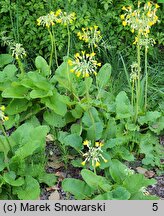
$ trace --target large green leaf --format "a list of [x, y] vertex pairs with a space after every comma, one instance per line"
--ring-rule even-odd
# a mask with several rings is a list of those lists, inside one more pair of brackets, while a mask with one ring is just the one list
[[35, 89], [30, 92], [30, 97], [33, 99], [40, 98], [49, 97], [47, 96], [52, 96], [53, 94], [51, 90], [49, 91], [47, 91], [39, 89]]
[[93, 198], [93, 200], [112, 200], [113, 199], [113, 195], [112, 192], [108, 192], [106, 193], [105, 193], [98, 195]]
[[37, 71], [33, 72], [28, 72], [27, 77], [28, 75], [28, 77], [33, 83], [33, 85], [40, 89], [47, 91], [52, 90], [53, 88], [52, 84], [49, 82], [48, 81], [45, 77], [40, 74], [37, 73]]
[[12, 62], [13, 61], [13, 57], [9, 54], [0, 54], [0, 68], [3, 67], [8, 64]]
[[100, 190], [100, 189], [106, 192], [110, 191], [111, 190], [111, 186], [109, 181], [104, 177], [96, 175], [96, 174], [89, 170], [85, 169], [84, 168], [81, 172], [81, 174], [85, 182], [92, 188], [96, 190]]
[[4, 173], [3, 178], [5, 181], [7, 183], [12, 186], [20, 186], [24, 184], [24, 178], [20, 177], [17, 179], [16, 180], [16, 176], [15, 172], [11, 171], [10, 172]]
[[129, 118], [133, 116], [133, 109], [132, 105], [131, 105], [129, 100], [125, 92], [123, 91], [122, 91], [117, 95], [116, 100], [116, 111], [117, 117], [118, 119]]
[[64, 139], [63, 141], [66, 146], [70, 146], [74, 148], [78, 151], [79, 151], [83, 148], [82, 139], [78, 134], [69, 134], [71, 135], [67, 135]]
[[53, 92], [53, 96], [48, 97], [44, 98], [41, 99], [41, 102], [45, 104], [45, 105], [56, 113], [62, 116], [64, 116], [65, 115], [67, 111], [67, 107], [66, 105], [60, 98], [61, 95], [54, 90]]
[[[20, 147], [16, 149], [15, 154], [12, 159], [11, 162], [12, 164], [12, 160], [24, 159], [25, 158], [32, 154], [36, 151], [38, 151], [44, 148], [46, 136], [49, 130], [50, 129], [46, 126], [39, 126], [35, 128], [31, 125], [27, 123], [21, 126], [12, 134], [10, 139], [15, 143], [19, 144]], [[25, 135], [26, 133], [26, 137]]]
[[0, 136], [0, 152], [4, 153], [5, 158], [7, 158], [8, 153], [10, 150], [9, 144], [8, 143], [6, 139], [7, 138], [1, 135]]
[[50, 68], [45, 59], [41, 56], [37, 56], [35, 60], [35, 65], [36, 67], [42, 75], [46, 76], [50, 75]]
[[123, 180], [127, 177], [128, 173], [127, 170], [128, 168], [123, 164], [119, 161], [115, 159], [113, 159], [109, 170], [110, 170], [110, 174], [112, 178], [116, 183], [121, 184], [122, 184]]
[[7, 98], [17, 98], [19, 99], [26, 98], [28, 93], [28, 89], [24, 87], [19, 85], [20, 84], [15, 84], [17, 85], [14, 85], [5, 89], [2, 93], [2, 97]]
[[3, 69], [2, 74], [3, 72], [5, 76], [4, 79], [7, 80], [11, 80], [11, 82], [14, 78], [17, 71], [18, 70], [14, 64], [10, 64], [8, 65]]
[[30, 105], [31, 107], [32, 103], [25, 99], [13, 99], [9, 104], [6, 109], [7, 110], [5, 110], [8, 115], [13, 115], [18, 114], [22, 112], [27, 110]]
[[90, 187], [84, 182], [78, 179], [69, 178], [62, 180], [62, 187], [65, 192], [69, 192], [75, 196], [75, 200], [76, 199], [80, 200], [89, 199], [94, 191], [94, 189]]
[[138, 119], [138, 121], [141, 125], [149, 123], [155, 123], [157, 119], [161, 116], [161, 113], [157, 111], [150, 111], [148, 112], [147, 112], [145, 116], [140, 116]]
[[96, 123], [92, 123], [94, 124], [88, 128], [87, 131], [87, 138], [91, 140], [97, 140], [101, 139], [103, 130], [103, 122], [94, 122]]
[[109, 83], [111, 74], [111, 65], [108, 63], [106, 63], [106, 64], [102, 66], [98, 73], [96, 77], [96, 81], [99, 87], [99, 88], [103, 88]]
[[59, 128], [64, 127], [66, 125], [66, 121], [65, 118], [60, 115], [59, 115], [52, 111], [45, 111], [43, 115], [45, 121], [51, 126]]
[[18, 195], [18, 198], [21, 200], [34, 200], [39, 199], [40, 191], [40, 186], [37, 180], [35, 179], [31, 176], [26, 176], [25, 180], [25, 184], [21, 187], [16, 187], [13, 189], [13, 193]]
[[119, 186], [114, 190], [112, 192], [114, 201], [115, 200], [128, 200], [129, 199], [131, 195], [124, 187], [120, 186]]
[[56, 181], [57, 181], [57, 177], [53, 174], [45, 173], [46, 172], [42, 173], [41, 173], [38, 178], [38, 179], [40, 183], [44, 183], [48, 185], [48, 186], [52, 186], [55, 185]]
[[145, 175], [139, 174], [135, 174], [130, 176], [129, 176], [125, 179], [123, 183], [123, 187], [125, 187], [132, 195], [139, 192], [141, 190], [143, 190], [141, 189], [150, 185], [152, 185], [156, 183], [156, 180], [154, 179], [148, 179], [143, 176]]
[[90, 127], [92, 126], [94, 122], [101, 122], [101, 120], [100, 120], [98, 111], [93, 107], [91, 108], [87, 111], [85, 112], [83, 118], [82, 116], [82, 121], [85, 126], [89, 128]]

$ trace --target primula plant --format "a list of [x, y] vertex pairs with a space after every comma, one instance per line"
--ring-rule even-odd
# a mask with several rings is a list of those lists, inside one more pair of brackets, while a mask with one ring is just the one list
[[[19, 37], [11, 38], [6, 36], [8, 32], [3, 32], [1, 40], [8, 47], [9, 54], [0, 53], [0, 195], [0, 199], [39, 199], [43, 187], [48, 190], [65, 190], [68, 200], [70, 195], [73, 199], [88, 200], [152, 200], [160, 198], [149, 193], [148, 185], [154, 185], [158, 182], [151, 176], [147, 177], [138, 171], [138, 163], [143, 168], [149, 171], [154, 170], [154, 176], [163, 173], [162, 146], [160, 142], [163, 136], [164, 125], [163, 104], [157, 105], [155, 110], [149, 100], [152, 91], [156, 91], [159, 97], [163, 98], [163, 89], [159, 86], [158, 90], [150, 85], [154, 63], [149, 60], [151, 50], [160, 49], [155, 37], [151, 33], [154, 25], [160, 23], [160, 17], [158, 18], [159, 5], [152, 2], [138, 2], [138, 6], [119, 3], [116, 10], [115, 1], [100, 1], [100, 10], [105, 10], [108, 15], [109, 28], [111, 37], [113, 31], [118, 32], [117, 37], [112, 36], [108, 45], [107, 35], [103, 35], [105, 21], [102, 17], [98, 23], [98, 14], [91, 18], [86, 12], [84, 17], [78, 11], [75, 6], [80, 3], [70, 1], [69, 7], [65, 7], [61, 1], [56, 7], [56, 1], [46, 10], [46, 15], [40, 13], [33, 17], [33, 26], [40, 34], [40, 38], [45, 37], [44, 41], [38, 41], [38, 46], [42, 46], [42, 55], [36, 56], [31, 62], [26, 46]], [[119, 47], [115, 54], [112, 49], [113, 37], [118, 41], [117, 46], [124, 47], [120, 54]], [[62, 37], [66, 39], [63, 51], [58, 45]], [[129, 30], [133, 40], [129, 37], [124, 37]], [[58, 179], [59, 174], [64, 172], [67, 173]], [[17, 37], [19, 28], [13, 31]], [[127, 48], [127, 40], [132, 43]], [[95, 6], [94, 1], [90, 1], [90, 4]], [[53, 174], [46, 172], [53, 169]], [[10, 13], [11, 22], [13, 23], [11, 11]], [[50, 157], [55, 158], [52, 164]], [[118, 31], [112, 29], [112, 24]], [[136, 57], [134, 53], [135, 48], [137, 52]], [[50, 162], [52, 169], [48, 169]], [[72, 168], [76, 172], [71, 173]], [[84, 6], [89, 4], [85, 1]], [[158, 71], [162, 70], [162, 65]]]

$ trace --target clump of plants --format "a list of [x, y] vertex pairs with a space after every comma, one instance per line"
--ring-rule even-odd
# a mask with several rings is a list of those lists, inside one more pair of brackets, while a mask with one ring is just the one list
[[[137, 34], [133, 43], [136, 47], [137, 52], [136, 61], [132, 63], [129, 71], [124, 62], [124, 68], [127, 81], [127, 91], [123, 90], [116, 94], [112, 93], [112, 84], [115, 82], [112, 77], [113, 69], [110, 63], [102, 64], [99, 55], [102, 36], [97, 24], [77, 31], [77, 38], [87, 44], [87, 48], [76, 51], [74, 55], [70, 54], [70, 43], [71, 39], [70, 28], [76, 17], [75, 12], [67, 13], [59, 9], [37, 19], [37, 24], [47, 29], [51, 42], [50, 58], [48, 63], [42, 56], [35, 57], [35, 69], [28, 71], [24, 63], [26, 52], [21, 44], [13, 42], [8, 44], [12, 54], [0, 54], [0, 89], [1, 93], [0, 100], [2, 105], [0, 109], [1, 124], [0, 145], [0, 158], [2, 165], [0, 171], [0, 195], [7, 194], [6, 199], [12, 198], [21, 199], [38, 199], [40, 192], [40, 183], [44, 183], [50, 186], [56, 183], [56, 176], [45, 173], [46, 155], [45, 157], [46, 139], [48, 132], [53, 137], [54, 145], [58, 146], [61, 152], [61, 157], [67, 170], [70, 164], [80, 170], [82, 179], [67, 178], [62, 181], [62, 189], [74, 195], [75, 199], [123, 199], [127, 200], [144, 199], [158, 199], [146, 192], [146, 187], [157, 182], [153, 179], [146, 179], [142, 174], [137, 174], [127, 166], [124, 162], [134, 162], [142, 157], [142, 164], [148, 168], [155, 167], [163, 171], [161, 161], [162, 153], [158, 136], [163, 133], [164, 125], [163, 111], [148, 110], [149, 85], [148, 66], [148, 53], [150, 45], [154, 44], [154, 39], [149, 37], [150, 29], [158, 20], [156, 13], [159, 5], [148, 2], [143, 5], [139, 2], [136, 10], [129, 6], [122, 7], [124, 12], [121, 16], [123, 26], [130, 26], [132, 32]], [[64, 60], [59, 66], [56, 39], [54, 30], [58, 24], [67, 29], [67, 55], [59, 57]], [[10, 136], [8, 136], [9, 128], [13, 130]], [[31, 190], [27, 197], [26, 190]]]

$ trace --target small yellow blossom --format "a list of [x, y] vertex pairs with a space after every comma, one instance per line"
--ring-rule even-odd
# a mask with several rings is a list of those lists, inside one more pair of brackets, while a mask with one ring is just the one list
[[86, 163], [86, 161], [81, 162], [82, 165], [84, 166]]
[[4, 120], [7, 121], [9, 120], [9, 117], [8, 116], [4, 116]]
[[5, 111], [5, 106], [3, 104], [0, 108], [0, 110]]
[[123, 26], [126, 26], [127, 24], [126, 20], [125, 22], [124, 20], [122, 23]]
[[123, 5], [122, 10], [127, 10], [125, 6], [124, 7]]
[[100, 166], [100, 164], [97, 160], [95, 166], [96, 167]]
[[83, 143], [83, 145], [88, 145], [89, 143], [88, 139], [87, 141], [86, 139]]
[[157, 10], [160, 6], [157, 4], [155, 4], [155, 7]]
[[125, 17], [125, 15], [123, 14], [121, 15], [120, 16], [120, 17], [122, 21]]

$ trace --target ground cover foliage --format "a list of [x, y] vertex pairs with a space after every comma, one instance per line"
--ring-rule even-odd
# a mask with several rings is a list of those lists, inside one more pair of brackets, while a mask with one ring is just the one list
[[57, 184], [58, 178], [55, 173], [51, 174], [47, 173], [45, 169], [48, 159], [46, 154], [47, 140], [59, 149], [60, 153], [57, 162], [62, 163], [66, 172], [70, 166], [80, 171], [80, 178], [64, 178], [61, 183], [61, 188], [68, 194], [72, 194], [74, 199], [113, 200], [140, 200], [159, 199], [159, 197], [149, 194], [146, 188], [157, 183], [153, 177], [146, 178], [142, 173], [130, 168], [128, 164], [140, 161], [142, 167], [153, 171], [158, 175], [163, 174], [163, 148], [160, 142], [164, 129], [163, 76], [164, 66], [162, 61], [163, 55], [163, 35], [162, 31], [163, 4], [159, 4], [155, 1], [101, 1], [44, 1], [16, 1], [2, 0], [0, 4], [1, 31], [0, 80], [0, 199], [15, 199], [26, 200], [39, 199], [43, 184], [47, 187], [52, 187]]

